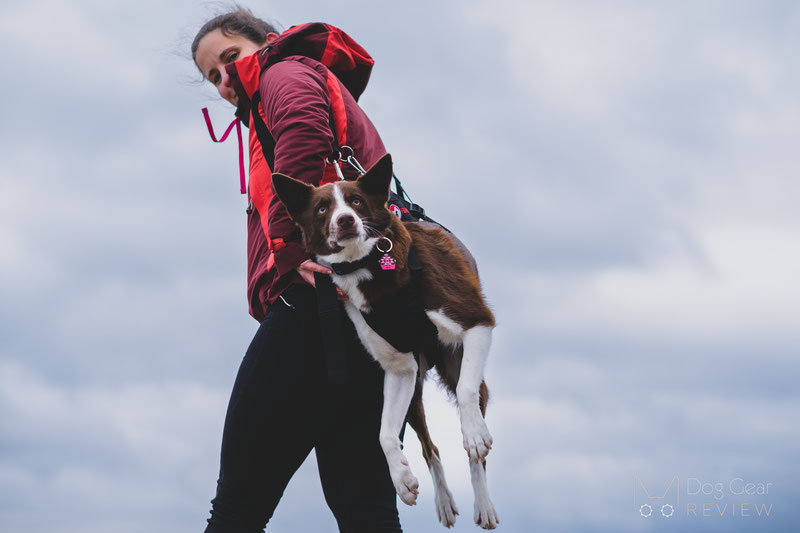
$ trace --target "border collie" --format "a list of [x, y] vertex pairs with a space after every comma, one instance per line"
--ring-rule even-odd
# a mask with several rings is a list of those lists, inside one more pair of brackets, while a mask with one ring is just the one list
[[[474, 522], [486, 529], [494, 529], [500, 521], [488, 494], [485, 474], [486, 456], [491, 448], [492, 438], [484, 420], [488, 394], [483, 375], [495, 320], [483, 296], [476, 269], [469, 253], [456, 239], [437, 226], [425, 223], [403, 222], [387, 208], [392, 172], [391, 156], [387, 154], [357, 180], [332, 183], [316, 188], [281, 174], [273, 174], [272, 181], [276, 193], [302, 231], [306, 248], [323, 265], [350, 265], [348, 273], [332, 274], [333, 281], [347, 296], [344, 306], [364, 346], [385, 371], [384, 400], [379, 437], [397, 493], [406, 504], [416, 505], [418, 483], [403, 452], [399, 437], [405, 417], [420, 439], [424, 457], [433, 478], [438, 519], [446, 528], [454, 525], [458, 511], [446, 483], [439, 453], [428, 432], [422, 403], [421, 384], [429, 368], [436, 368], [442, 384], [458, 404], [464, 446], [469, 458], [475, 501]], [[369, 325], [370, 313], [390, 300], [413, 281], [421, 297], [420, 314], [431, 322], [434, 339], [416, 361], [412, 350], [403, 353]], [[409, 263], [421, 265], [414, 273]]]

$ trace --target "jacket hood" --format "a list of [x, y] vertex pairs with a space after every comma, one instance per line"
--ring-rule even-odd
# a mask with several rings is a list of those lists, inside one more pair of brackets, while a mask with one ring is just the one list
[[249, 119], [251, 97], [259, 88], [259, 78], [261, 73], [271, 65], [291, 56], [304, 56], [318, 61], [330, 69], [348, 90], [356, 101], [366, 88], [374, 62], [370, 55], [355, 41], [339, 28], [323, 23], [309, 23], [289, 28], [271, 43], [252, 55], [240, 59], [226, 66], [238, 99], [236, 115], [247, 124]]

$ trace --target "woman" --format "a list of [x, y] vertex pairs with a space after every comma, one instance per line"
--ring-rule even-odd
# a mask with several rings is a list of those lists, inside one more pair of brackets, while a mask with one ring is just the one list
[[[314, 284], [314, 274], [331, 272], [310, 260], [282, 204], [270, 194], [269, 177], [274, 170], [316, 185], [335, 178], [335, 169], [325, 161], [344, 134], [362, 165], [368, 168], [386, 151], [374, 127], [355, 101], [366, 84], [372, 62], [367, 53], [344, 34], [327, 25], [305, 25], [279, 34], [271, 25], [253, 16], [249, 10], [239, 8], [206, 22], [192, 44], [193, 59], [205, 78], [215, 85], [222, 97], [237, 106], [237, 115], [245, 121], [262, 122], [268, 127], [269, 146], [259, 144], [251, 123], [248, 228], [248, 292], [251, 313], [261, 324], [241, 364], [230, 400], [223, 434], [220, 473], [207, 532], [261, 531], [269, 521], [288, 482], [313, 447], [316, 452], [323, 492], [341, 531], [400, 531], [394, 488], [378, 438], [382, 400], [383, 372], [363, 350], [349, 322], [344, 326], [347, 381], [342, 387], [329, 381], [323, 349]], [[345, 57], [342, 82], [314, 58]], [[336, 125], [332, 124], [332, 101], [337, 108]]]

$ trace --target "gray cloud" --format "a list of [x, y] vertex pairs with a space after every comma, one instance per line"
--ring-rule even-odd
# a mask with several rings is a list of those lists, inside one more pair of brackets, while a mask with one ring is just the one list
[[[766, 520], [748, 517], [675, 518], [686, 531], [789, 531], [796, 520], [797, 428], [798, 335], [797, 158], [800, 72], [794, 59], [800, 14], [793, 2], [722, 2], [662, 4], [562, 2], [422, 3], [386, 6], [369, 1], [252, 7], [288, 25], [322, 19], [346, 29], [378, 60], [362, 104], [380, 130], [413, 197], [472, 246], [499, 323], [486, 376], [493, 394], [488, 421], [497, 443], [489, 459], [489, 483], [505, 531], [636, 531], [660, 526], [639, 517], [630, 500], [634, 475], [655, 487], [676, 476], [726, 482], [736, 477], [775, 483], [774, 492], [750, 503], [773, 503], [777, 512]], [[198, 108], [209, 106], [218, 131], [232, 110], [196, 83], [194, 66], [174, 52], [210, 12], [194, 3], [50, 3], [0, 7], [0, 44], [19, 53], [0, 57], [0, 66], [15, 79], [4, 86], [0, 150], [0, 421], [0, 512], [9, 531], [86, 532], [191, 531], [201, 529], [214, 488], [221, 427], [230, 384], [256, 324], [245, 314], [243, 200], [238, 193], [235, 146], [210, 143]], [[425, 389], [429, 423], [461, 512], [456, 531], [471, 531], [471, 491], [454, 409], [432, 384]], [[334, 530], [310, 459], [293, 479], [271, 525], [273, 531]], [[423, 488], [419, 506], [400, 510], [407, 531], [437, 531], [431, 485], [412, 431], [405, 448]]]

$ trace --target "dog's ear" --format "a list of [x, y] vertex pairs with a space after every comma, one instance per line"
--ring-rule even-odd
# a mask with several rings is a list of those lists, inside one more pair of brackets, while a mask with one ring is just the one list
[[383, 196], [387, 201], [389, 197], [389, 190], [393, 174], [391, 155], [387, 153], [383, 156], [363, 175], [358, 178], [357, 182], [366, 194]]
[[298, 220], [303, 211], [306, 209], [310, 200], [314, 187], [285, 175], [275, 172], [272, 176], [272, 185], [281, 202], [285, 205], [290, 216], [294, 220]]

